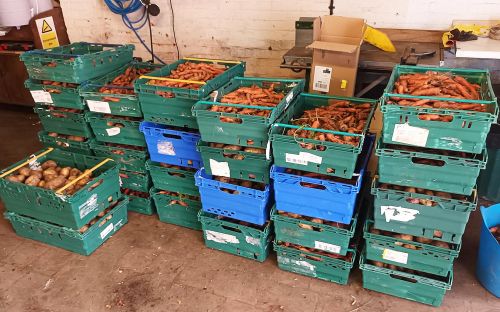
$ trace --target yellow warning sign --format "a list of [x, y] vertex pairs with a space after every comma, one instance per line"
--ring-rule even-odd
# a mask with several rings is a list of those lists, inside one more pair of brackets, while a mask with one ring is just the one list
[[50, 16], [45, 18], [37, 19], [36, 22], [39, 36], [42, 44], [42, 48], [45, 49], [57, 47], [59, 46], [59, 43], [54, 22], [53, 18]]
[[47, 24], [47, 20], [44, 19], [42, 25], [42, 33], [44, 33], [51, 32], [52, 30], [52, 29], [48, 23]]

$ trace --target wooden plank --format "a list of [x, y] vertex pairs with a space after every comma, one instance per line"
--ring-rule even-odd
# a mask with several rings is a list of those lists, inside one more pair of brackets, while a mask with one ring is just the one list
[[441, 42], [442, 35], [446, 30], [441, 31], [437, 30], [424, 30], [402, 29], [397, 29], [381, 28], [377, 30], [379, 30], [387, 34], [392, 41], [399, 41], [419, 43], [434, 42]]

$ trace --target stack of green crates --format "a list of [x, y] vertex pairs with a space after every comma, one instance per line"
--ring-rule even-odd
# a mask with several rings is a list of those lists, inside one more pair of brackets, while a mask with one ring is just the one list
[[[143, 134], [139, 130], [139, 124], [143, 120], [143, 116], [138, 97], [135, 93], [132, 81], [130, 86], [119, 86], [112, 84], [117, 77], [132, 70], [144, 70], [149, 72], [161, 67], [162, 65], [133, 61], [97, 79], [92, 80], [80, 89], [80, 93], [89, 110], [86, 114], [86, 119], [89, 123], [95, 136], [95, 140], [90, 146], [95, 155], [114, 159], [120, 165], [120, 185], [123, 193], [129, 197], [130, 202], [128, 206], [128, 210], [148, 215], [152, 215], [155, 211], [154, 202], [150, 194], [152, 182], [149, 172], [146, 167], [146, 162], [149, 158]], [[116, 93], [110, 93], [111, 89]], [[103, 86], [107, 90], [102, 90]]]
[[[364, 231], [366, 247], [360, 260], [360, 266], [363, 271], [363, 286], [368, 289], [439, 307], [447, 290], [451, 289], [453, 277], [453, 263], [459, 254], [461, 243], [470, 214], [476, 207], [478, 198], [476, 185], [480, 170], [486, 168], [487, 156], [485, 141], [491, 126], [498, 116], [498, 106], [491, 85], [489, 73], [484, 70], [471, 70], [404, 66], [396, 65], [382, 99], [383, 131], [375, 152], [379, 158], [378, 177], [374, 178], [371, 191], [374, 197], [373, 219], [366, 221]], [[423, 73], [433, 71], [465, 78], [468, 82], [478, 84], [479, 100], [400, 94], [393, 91], [396, 82], [401, 75]], [[400, 105], [394, 100], [402, 100], [418, 102], [438, 101], [442, 103], [454, 103], [458, 105], [479, 104], [486, 108], [485, 112], [455, 109]], [[446, 121], [427, 120], [420, 115], [439, 117]]]

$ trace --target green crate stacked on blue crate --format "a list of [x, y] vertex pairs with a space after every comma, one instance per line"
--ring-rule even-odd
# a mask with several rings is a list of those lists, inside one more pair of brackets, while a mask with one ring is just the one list
[[[486, 137], [498, 115], [498, 106], [491, 85], [489, 73], [485, 70], [434, 68], [397, 65], [394, 69], [381, 101], [381, 108], [383, 119], [383, 131], [376, 147], [376, 154], [379, 158], [378, 175], [373, 179], [371, 192], [374, 196], [374, 206], [370, 217], [363, 226], [366, 245], [359, 263], [363, 273], [363, 286], [368, 289], [435, 306], [440, 306], [447, 290], [451, 289], [453, 278], [453, 265], [459, 254], [462, 240], [471, 212], [476, 209], [478, 198], [476, 183], [481, 170], [485, 169], [488, 159], [486, 148]], [[435, 91], [454, 91], [436, 88], [426, 83], [410, 84], [409, 79], [424, 81], [433, 75], [452, 83], [464, 93], [444, 97]], [[469, 91], [478, 95], [476, 100], [466, 96]]]
[[[364, 202], [362, 193], [368, 189], [367, 181], [370, 177], [366, 167], [374, 147], [375, 137], [368, 132], [377, 101], [368, 99], [351, 98], [302, 93], [290, 108], [286, 117], [276, 122], [269, 131], [274, 163], [271, 169], [271, 176], [276, 204], [271, 213], [276, 236], [274, 247], [278, 257], [278, 266], [284, 270], [344, 285], [348, 283], [349, 276], [356, 257], [360, 230], [367, 204]], [[366, 113], [362, 129], [357, 134], [349, 133], [345, 129], [329, 130], [301, 122], [305, 115], [318, 109], [331, 108], [341, 104], [340, 110], [363, 109]], [[326, 135], [341, 138], [346, 136], [358, 140], [352, 144], [337, 141], [325, 140]], [[302, 130], [311, 131], [312, 135], [298, 136]]]
[[234, 77], [227, 83], [216, 90], [212, 96], [203, 98], [193, 106], [192, 113], [196, 118], [201, 138], [197, 144], [197, 149], [201, 155], [203, 166], [195, 175], [196, 184], [199, 188], [203, 212], [199, 215], [203, 230], [206, 246], [212, 248], [262, 262], [266, 259], [271, 249], [274, 235], [270, 214], [274, 201], [270, 179], [270, 170], [273, 161], [270, 151], [269, 132], [272, 124], [278, 120], [286, 119], [297, 98], [304, 88], [304, 81], [300, 79]]
[[0, 197], [6, 208], [5, 218], [9, 219], [15, 231], [18, 235], [84, 255], [89, 255], [107, 240], [127, 222], [127, 209], [128, 199], [120, 193], [117, 163], [113, 160], [69, 152], [50, 147], [45, 150], [39, 151], [0, 171]]
[[25, 86], [29, 89], [36, 104], [34, 110], [39, 116], [43, 129], [38, 136], [44, 146], [56, 148], [71, 152], [92, 155], [90, 144], [95, 140], [89, 124], [85, 118], [85, 114], [88, 110], [80, 95], [82, 88], [91, 80], [117, 69], [132, 60], [133, 45], [114, 45], [79, 42], [68, 45], [51, 49], [30, 51], [22, 54], [20, 58], [24, 63], [30, 78], [25, 82]]

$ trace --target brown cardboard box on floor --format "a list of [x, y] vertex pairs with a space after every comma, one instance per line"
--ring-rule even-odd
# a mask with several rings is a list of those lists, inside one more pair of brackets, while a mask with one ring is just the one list
[[335, 16], [324, 16], [314, 21], [313, 38], [313, 43], [307, 47], [313, 49], [313, 62], [311, 71], [310, 84], [309, 90], [314, 93], [324, 93], [332, 95], [345, 96], [353, 96], [355, 87], [356, 77], [360, 50], [366, 26], [364, 19]]

